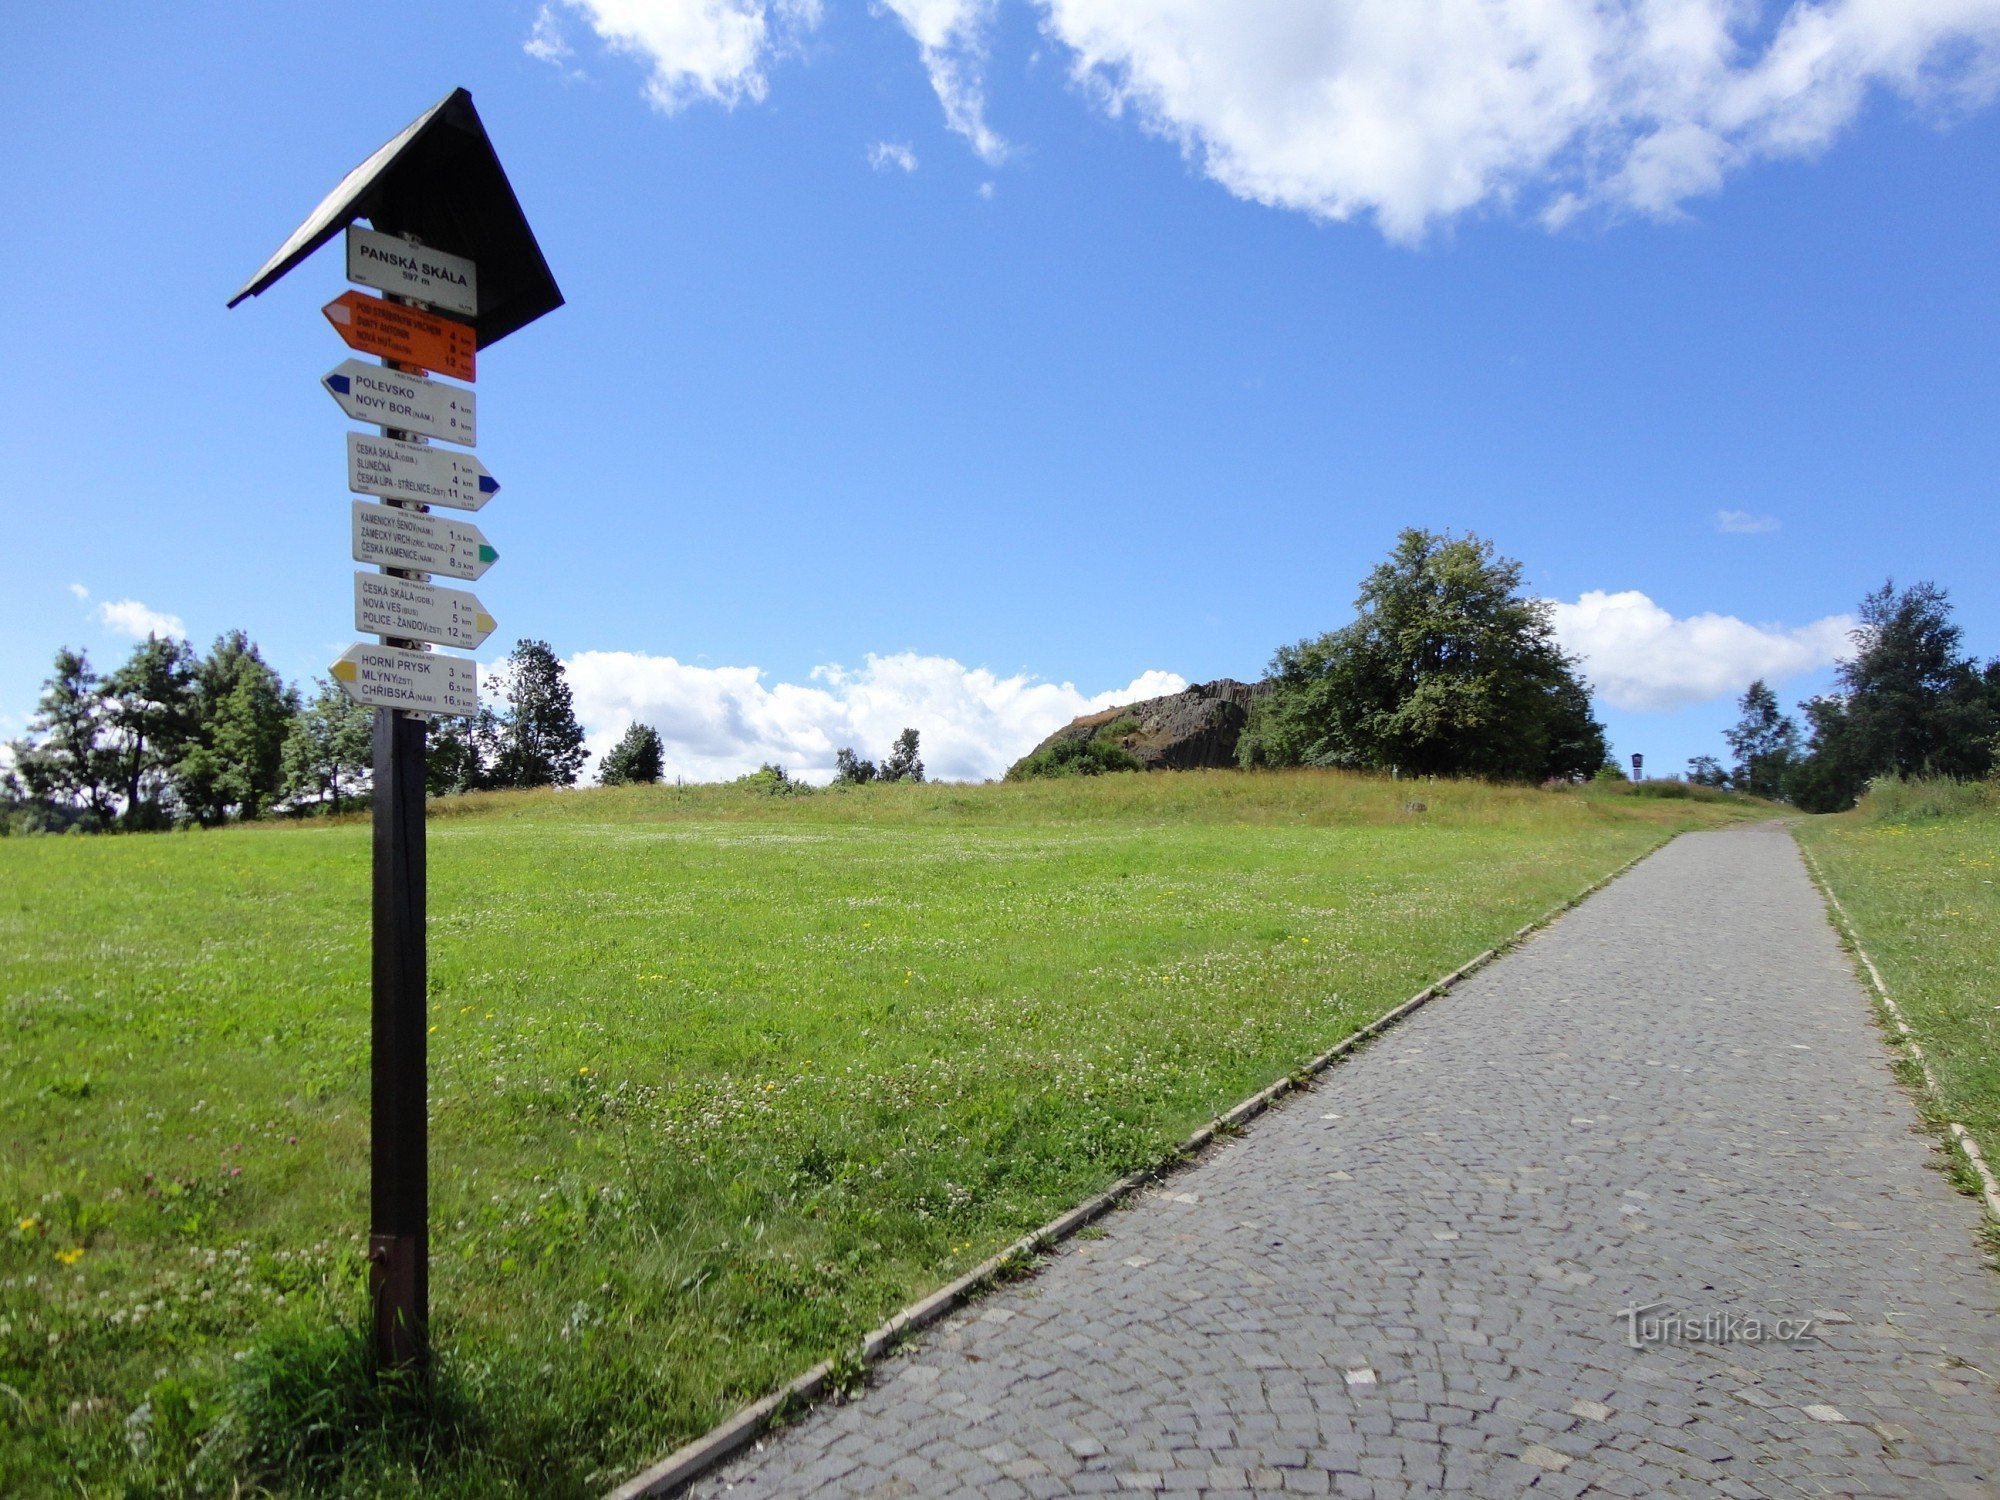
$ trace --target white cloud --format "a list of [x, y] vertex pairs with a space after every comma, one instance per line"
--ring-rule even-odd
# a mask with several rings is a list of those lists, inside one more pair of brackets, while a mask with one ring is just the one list
[[[731, 107], [744, 100], [763, 100], [768, 90], [765, 63], [792, 39], [817, 25], [821, 14], [820, 0], [563, 0], [583, 15], [597, 35], [613, 50], [636, 56], [651, 66], [646, 91], [650, 103], [670, 114], [701, 98]], [[528, 45], [532, 53], [537, 38], [545, 34], [540, 14]]]
[[1777, 517], [1738, 510], [1717, 510], [1714, 519], [1715, 528], [1720, 532], [1727, 534], [1763, 534], [1775, 532], [1780, 529], [1782, 523]]
[[1841, 613], [1795, 628], [1754, 625], [1732, 616], [1707, 613], [1678, 619], [1640, 591], [1587, 591], [1575, 603], [1552, 601], [1555, 630], [1564, 647], [1582, 658], [1585, 672], [1598, 695], [1616, 707], [1632, 711], [1669, 710], [1738, 693], [1759, 677], [1775, 683], [1828, 666], [1850, 653], [1855, 617]]
[[879, 759], [906, 725], [919, 729], [923, 759], [933, 779], [978, 780], [994, 777], [1046, 735], [1081, 713], [1179, 690], [1186, 682], [1171, 673], [1148, 671], [1125, 686], [1094, 695], [1019, 673], [1007, 677], [943, 657], [905, 653], [869, 657], [859, 670], [826, 665], [812, 671], [810, 684], [768, 683], [756, 667], [700, 667], [667, 657], [628, 652], [583, 652], [565, 662], [577, 712], [594, 756], [601, 756], [634, 721], [652, 724], [666, 741], [666, 773], [700, 781], [734, 777], [769, 761], [818, 783], [831, 777], [836, 749], [850, 745], [866, 758]]
[[73, 582], [67, 585], [68, 590], [78, 601], [87, 603], [90, 597], [90, 592], [83, 584]]
[[948, 127], [965, 137], [981, 160], [994, 165], [1006, 158], [1010, 147], [986, 122], [985, 84], [986, 38], [999, 0], [877, 0], [880, 6], [897, 17], [918, 45], [920, 57], [945, 114]]
[[528, 55], [553, 67], [568, 80], [578, 80], [586, 75], [571, 66], [574, 52], [563, 32], [555, 1], [545, 0], [538, 10], [529, 38], [522, 46]]
[[918, 167], [918, 160], [912, 148], [907, 144], [883, 141], [872, 144], [868, 149], [867, 158], [872, 168], [878, 172], [894, 169], [907, 173], [914, 173]]
[[94, 612], [100, 623], [107, 629], [140, 642], [150, 636], [187, 638], [187, 630], [180, 617], [152, 609], [136, 599], [102, 601]]
[[[1111, 114], [1134, 116], [1236, 196], [1330, 220], [1372, 218], [1391, 239], [1416, 240], [1435, 225], [1481, 207], [1518, 209], [1557, 229], [1591, 208], [1669, 216], [1755, 161], [1815, 154], [1840, 135], [1873, 92], [1896, 93], [1939, 120], [1989, 102], [2000, 87], [2000, 0], [1133, 0], [1006, 0], [1033, 9], [1082, 88]], [[649, 63], [648, 97], [669, 113], [699, 98], [730, 105], [766, 96], [768, 60], [820, 22], [822, 0], [560, 0], [583, 15], [605, 43]], [[990, 164], [1011, 151], [986, 120], [987, 43], [1002, 0], [872, 0], [911, 35], [950, 125]], [[562, 67], [568, 48], [546, 8], [527, 47]]]
[[1236, 195], [1334, 220], [1370, 214], [1392, 238], [1414, 239], [1436, 222], [1485, 204], [1527, 202], [1557, 225], [1591, 202], [1670, 215], [1688, 198], [1717, 190], [1727, 172], [1759, 159], [1813, 153], [1844, 129], [1872, 88], [1883, 87], [1930, 106], [1961, 107], [1988, 101], [2000, 80], [2000, 0], [1354, 0], [1338, 5], [1281, 0], [1041, 0], [1047, 32], [1073, 52], [1073, 72], [1114, 113], [1128, 109]]

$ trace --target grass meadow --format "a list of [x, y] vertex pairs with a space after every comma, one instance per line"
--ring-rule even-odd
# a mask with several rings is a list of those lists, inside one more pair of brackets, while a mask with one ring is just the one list
[[1798, 835], [1815, 857], [1931, 1063], [1943, 1097], [1919, 1103], [1935, 1121], [1958, 1120], [1973, 1134], [1989, 1163], [2000, 1169], [2000, 966], [2000, 784], [1914, 782], [1879, 784], [1853, 813], [1800, 821]]
[[[0, 1494], [284, 1493], [573, 1496], [600, 1491], [1118, 1175], [1161, 1159], [1191, 1129], [1672, 832], [1761, 814], [1741, 804], [1306, 774], [1135, 776], [1007, 786], [884, 786], [790, 798], [712, 787], [496, 795], [436, 805], [430, 826], [435, 1388], [415, 1409], [374, 1389], [361, 1342], [367, 1155], [369, 829], [361, 820], [143, 836], [0, 840], [0, 1411]], [[1877, 938], [1884, 966], [1920, 1015], [1942, 928], [1992, 951], [1991, 831], [1847, 831], [1816, 844], [1860, 912], [1875, 912], [1860, 853], [1919, 871], [1927, 894]]]

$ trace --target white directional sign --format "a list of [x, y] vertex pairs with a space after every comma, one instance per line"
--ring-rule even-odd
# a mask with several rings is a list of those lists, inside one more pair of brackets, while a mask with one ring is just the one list
[[467, 316], [478, 315], [476, 269], [473, 261], [432, 249], [414, 246], [397, 236], [350, 225], [346, 231], [347, 275], [350, 281]]
[[350, 431], [347, 435], [348, 479], [350, 490], [362, 494], [471, 511], [481, 510], [501, 486], [473, 455]]
[[381, 365], [349, 359], [323, 378], [323, 383], [350, 418], [443, 439], [472, 448], [476, 443], [476, 404], [474, 391], [401, 373]]
[[472, 580], [481, 577], [498, 556], [477, 525], [359, 500], [352, 502], [352, 556], [355, 562]]
[[329, 668], [348, 696], [364, 705], [449, 715], [472, 715], [477, 711], [476, 664], [470, 659], [376, 644], [358, 643], [348, 648]]
[[420, 641], [474, 651], [492, 633], [497, 624], [473, 593], [382, 574], [359, 573], [355, 575], [355, 628], [360, 631], [390, 638]]

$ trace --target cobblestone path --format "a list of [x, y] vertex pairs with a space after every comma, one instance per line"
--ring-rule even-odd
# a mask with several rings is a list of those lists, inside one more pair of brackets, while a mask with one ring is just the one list
[[[1684, 837], [1204, 1159], [1054, 1258], [1040, 1276], [978, 1302], [886, 1366], [861, 1399], [818, 1411], [698, 1485], [699, 1495], [1057, 1495], [1079, 1493], [1519, 1494], [2000, 1496], [2000, 1280], [1981, 1263], [1976, 1207], [1946, 1184], [1788, 834], [1765, 826]], [[1816, 1319], [1802, 1342], [1668, 1342], [1629, 1348], [1626, 1309], [1651, 1303], [1655, 1315]]]

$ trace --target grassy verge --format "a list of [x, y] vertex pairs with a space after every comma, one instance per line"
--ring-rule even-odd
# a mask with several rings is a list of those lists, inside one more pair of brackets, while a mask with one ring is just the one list
[[1966, 1125], [1989, 1162], [2000, 1162], [2000, 921], [2000, 786], [1920, 782], [1878, 786], [1853, 813], [1802, 820], [1797, 833], [1814, 856], [1929, 1059], [1941, 1091], [1934, 1113]]
[[1189, 1130], [1671, 832], [1758, 814], [1740, 805], [1356, 778], [1215, 773], [983, 787], [883, 787], [789, 799], [704, 788], [493, 796], [443, 806], [431, 826], [434, 1301], [442, 1376], [419, 1416], [373, 1389], [355, 1337], [366, 1170], [368, 829], [359, 823], [134, 837], [0, 841], [0, 1208], [0, 1493], [224, 1494], [242, 1477], [287, 1494], [584, 1495], [677, 1444], [1080, 1197], [1162, 1154]]

